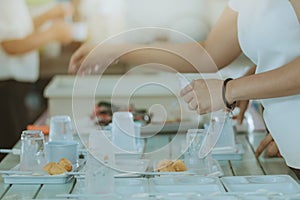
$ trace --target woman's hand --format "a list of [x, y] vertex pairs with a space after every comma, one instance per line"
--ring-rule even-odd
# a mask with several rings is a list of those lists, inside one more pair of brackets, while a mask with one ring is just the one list
[[95, 46], [96, 45], [88, 44], [90, 43], [85, 43], [79, 47], [71, 57], [69, 64], [68, 72], [72, 74], [75, 74], [79, 69], [83, 61]]
[[122, 44], [99, 44], [99, 45], [88, 43], [84, 43], [72, 56], [69, 65], [69, 70], [68, 68], [69, 73], [77, 73], [81, 75], [86, 74], [100, 73], [104, 73], [107, 67], [120, 63], [121, 63], [120, 59], [122, 55], [130, 50], [130, 46]]
[[191, 84], [185, 87], [180, 93], [186, 103], [188, 103], [188, 107], [192, 110], [196, 110], [199, 114], [203, 114], [223, 109], [225, 109], [225, 106], [222, 97], [222, 92], [223, 80], [213, 79], [200, 79], [196, 80], [194, 80]]
[[256, 157], [259, 157], [264, 150], [266, 150], [266, 156], [269, 157], [281, 157], [281, 155], [277, 146], [271, 135], [271, 134], [268, 133], [266, 137], [262, 140], [257, 149], [255, 153]]
[[237, 103], [237, 107], [239, 107], [239, 111], [238, 115], [236, 115], [232, 118], [238, 121], [237, 122], [240, 126], [243, 122], [245, 113], [247, 109], [249, 104], [249, 100], [241, 100], [243, 101], [238, 101]]
[[56, 21], [55, 21], [51, 27], [49, 29], [53, 37], [53, 39], [63, 44], [67, 44], [71, 42], [72, 40], [72, 31], [70, 25], [60, 20]]
[[45, 15], [47, 16], [47, 20], [58, 19], [62, 19], [70, 14], [71, 16], [74, 11], [74, 7], [70, 4], [57, 4], [46, 12]]

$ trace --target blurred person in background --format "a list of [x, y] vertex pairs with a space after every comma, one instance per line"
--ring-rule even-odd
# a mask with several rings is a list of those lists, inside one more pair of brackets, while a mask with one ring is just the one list
[[[66, 45], [72, 41], [71, 27], [63, 21], [65, 16], [72, 13], [72, 8], [65, 5], [58, 4], [41, 15], [32, 18], [29, 11], [25, 0], [10, 0], [8, 1], [0, 1], [0, 91], [1, 95], [0, 102], [0, 124], [1, 128], [0, 135], [0, 148], [12, 148], [20, 138], [21, 133], [29, 122], [27, 109], [25, 105], [25, 96], [29, 90], [31, 84], [37, 80], [39, 75], [39, 60], [38, 49], [50, 42], [56, 41]], [[48, 28], [44, 30], [40, 29], [43, 24], [52, 20], [52, 25]], [[0, 155], [0, 160], [5, 156]]]

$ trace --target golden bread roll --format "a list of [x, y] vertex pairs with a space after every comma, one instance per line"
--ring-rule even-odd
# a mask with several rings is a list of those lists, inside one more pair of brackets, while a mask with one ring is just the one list
[[172, 165], [174, 163], [170, 160], [163, 160], [159, 162], [157, 168], [158, 172], [175, 172], [175, 171]]
[[43, 168], [44, 171], [49, 172], [50, 168], [51, 168], [55, 165], [57, 164], [54, 162], [50, 162], [46, 164]]
[[157, 168], [158, 172], [177, 172], [186, 171], [187, 169], [186, 165], [185, 164], [182, 160], [177, 160], [174, 162], [170, 160], [163, 160], [159, 162]]
[[60, 174], [67, 172], [67, 170], [63, 167], [54, 162], [51, 162], [49, 163], [42, 168], [51, 175], [55, 175]]
[[51, 167], [48, 172], [50, 175], [55, 175], [62, 174], [68, 171], [63, 167], [60, 165], [56, 163], [56, 164]]
[[186, 165], [185, 164], [182, 160], [175, 160], [177, 161], [173, 162], [172, 166], [176, 172], [186, 171], [187, 169]]
[[72, 164], [67, 158], [63, 158], [57, 163], [60, 165], [64, 168], [69, 172], [72, 171]]
[[68, 159], [64, 158], [62, 158], [58, 163], [54, 162], [50, 162], [46, 164], [43, 168], [43, 170], [47, 172], [51, 175], [56, 175], [64, 173], [72, 170], [72, 164]]

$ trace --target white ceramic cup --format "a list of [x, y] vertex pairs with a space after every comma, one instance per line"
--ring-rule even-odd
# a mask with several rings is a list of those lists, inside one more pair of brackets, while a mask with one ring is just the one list
[[50, 126], [49, 141], [61, 141], [72, 140], [73, 138], [73, 129], [72, 122], [70, 117], [66, 115], [59, 115], [51, 117], [50, 122]]
[[67, 158], [72, 164], [76, 164], [78, 160], [78, 142], [76, 141], [52, 141], [45, 144], [45, 151], [47, 162], [57, 162], [62, 158]]

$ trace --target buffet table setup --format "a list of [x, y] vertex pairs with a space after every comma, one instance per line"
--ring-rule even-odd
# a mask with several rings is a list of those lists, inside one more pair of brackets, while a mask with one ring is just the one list
[[[142, 81], [133, 75], [124, 78], [127, 84], [120, 84], [120, 77], [114, 76], [103, 77], [100, 81], [97, 77], [87, 77], [78, 81], [71, 77], [56, 77], [45, 90], [45, 95], [49, 100], [48, 110], [37, 120], [33, 127], [38, 127], [34, 131], [31, 125], [29, 130], [23, 131], [19, 141], [13, 149], [1, 149], [0, 152], [9, 154], [0, 162], [0, 199], [145, 199], [223, 199], [227, 200], [246, 199], [300, 199], [300, 182], [281, 157], [269, 158], [263, 154], [258, 159], [255, 155], [255, 151], [261, 141], [266, 135], [266, 130], [245, 128], [242, 132], [233, 122], [232, 113], [225, 111], [213, 112], [208, 118], [177, 107], [185, 105], [180, 102], [175, 103], [179, 98], [175, 95], [180, 89], [177, 77], [172, 75], [156, 76], [146, 75]], [[165, 86], [174, 92], [152, 86], [134, 93], [129, 89], [148, 81], [151, 83], [155, 82]], [[134, 94], [129, 108], [125, 109], [118, 106], [119, 110], [114, 109], [119, 102], [126, 102], [128, 93]], [[164, 118], [162, 107], [169, 109], [167, 113], [168, 118]], [[103, 81], [107, 87], [97, 87]], [[107, 101], [115, 95], [117, 101]], [[119, 84], [118, 91], [114, 90], [114, 84]], [[179, 118], [175, 116], [179, 111], [183, 115]], [[161, 102], [160, 106], [155, 107], [157, 102]], [[145, 111], [145, 107], [152, 112]]]

